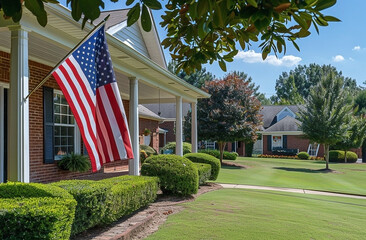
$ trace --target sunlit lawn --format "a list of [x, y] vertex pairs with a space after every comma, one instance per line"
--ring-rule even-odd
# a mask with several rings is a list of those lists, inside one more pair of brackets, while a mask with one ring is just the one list
[[184, 240], [207, 239], [225, 239], [229, 240], [242, 239], [278, 240], [287, 239], [305, 240], [314, 239], [365, 239], [366, 233], [366, 200], [352, 199], [348, 198], [274, 192], [270, 191], [262, 191], [231, 189], [226, 189], [203, 194], [193, 202], [182, 204], [187, 208], [178, 214], [169, 216], [167, 222], [154, 234], [148, 238], [149, 240], [174, 239]]
[[247, 166], [246, 170], [233, 167], [223, 167], [216, 182], [223, 183], [229, 183], [268, 186], [308, 189], [330, 191], [366, 195], [366, 164], [330, 164], [330, 168], [337, 172], [330, 172], [318, 171], [325, 168], [324, 162], [320, 161], [285, 159], [253, 158], [238, 158], [235, 162]]

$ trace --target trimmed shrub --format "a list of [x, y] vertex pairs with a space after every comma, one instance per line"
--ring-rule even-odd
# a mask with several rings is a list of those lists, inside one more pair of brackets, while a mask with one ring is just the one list
[[[173, 154], [175, 154], [176, 142], [170, 142], [164, 146], [162, 150], [163, 152], [167, 150], [172, 150]], [[183, 154], [191, 153], [192, 145], [190, 143], [184, 142], [183, 143]]]
[[152, 155], [156, 155], [158, 154], [156, 150], [153, 148], [149, 146], [145, 145], [140, 145], [140, 159], [141, 163], [145, 163], [143, 162], [147, 159], [146, 158]]
[[11, 240], [22, 239], [69, 239], [72, 223], [74, 219], [76, 203], [72, 196], [62, 189], [57, 187], [43, 184], [37, 184], [33, 183], [29, 184], [21, 183], [9, 183], [5, 184], [0, 184], [0, 239], [7, 239]]
[[94, 226], [110, 223], [142, 207], [155, 200], [158, 188], [158, 178], [131, 176], [122, 176], [98, 181], [82, 180], [72, 180], [62, 181], [52, 184], [67, 190], [76, 199], [77, 203], [74, 222], [72, 228], [71, 236], [84, 231]]
[[122, 176], [118, 177], [112, 178], [98, 181], [106, 184], [112, 185], [112, 200], [109, 205], [106, 216], [103, 220], [104, 223], [110, 223], [143, 207], [154, 201], [156, 199], [159, 188], [158, 183], [158, 177], [127, 176]]
[[155, 176], [159, 177], [161, 190], [166, 194], [188, 195], [192, 194], [197, 193], [198, 187], [198, 172], [196, 166], [189, 160], [183, 157], [175, 155], [158, 155], [156, 156], [152, 156], [146, 159], [144, 164], [142, 164], [141, 170], [141, 174], [147, 176]]
[[299, 152], [297, 155], [297, 157], [300, 159], [307, 160], [311, 157], [310, 156], [307, 152]]
[[215, 157], [208, 154], [202, 153], [188, 153], [190, 154], [185, 154], [184, 157], [187, 158], [193, 162], [198, 163], [203, 163], [210, 164], [211, 166], [211, 175], [209, 179], [212, 180], [216, 180], [218, 176], [219, 172], [221, 168], [220, 160]]
[[[329, 161], [332, 162], [344, 163], [345, 157], [345, 151], [337, 150], [333, 150], [329, 151]], [[347, 163], [354, 163], [356, 162], [358, 158], [357, 154], [351, 151], [347, 151]]]
[[203, 185], [204, 184], [210, 179], [211, 173], [211, 166], [210, 164], [200, 163], [194, 163], [198, 170], [199, 180], [199, 185]]
[[73, 223], [72, 227], [71, 236], [76, 234], [84, 231], [89, 228], [93, 227], [99, 224], [106, 215], [108, 207], [107, 203], [112, 201], [112, 186], [111, 184], [96, 182], [98, 181], [84, 180], [66, 180], [51, 184], [62, 188], [66, 190], [74, 197], [77, 202], [77, 205], [75, 213], [75, 219]]
[[[238, 153], [234, 152], [232, 152], [224, 151], [223, 155], [223, 159], [230, 160], [237, 160], [235, 159], [239, 156]], [[203, 149], [205, 150], [200, 150], [197, 152], [202, 153], [208, 154], [217, 158], [220, 159], [220, 151], [218, 150], [213, 150]]]

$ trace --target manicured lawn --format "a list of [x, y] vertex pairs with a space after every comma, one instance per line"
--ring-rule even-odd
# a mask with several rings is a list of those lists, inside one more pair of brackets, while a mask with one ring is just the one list
[[183, 205], [187, 208], [178, 214], [169, 216], [167, 222], [161, 226], [159, 231], [149, 237], [148, 240], [173, 239], [186, 240], [205, 239], [228, 239], [232, 240], [241, 239], [281, 240], [286, 239], [349, 239], [364, 239], [366, 235], [366, 201], [357, 199], [286, 193], [267, 191], [241, 190], [234, 189], [224, 189], [202, 195], [192, 202]]
[[324, 162], [318, 161], [286, 159], [251, 158], [238, 158], [235, 162], [249, 167], [245, 169], [240, 169], [233, 167], [223, 167], [220, 172], [217, 182], [222, 183], [242, 184], [268, 186], [296, 188], [330, 191], [366, 195], [366, 164], [330, 164], [330, 168], [337, 171], [336, 173], [325, 172], [318, 170], [326, 168]]

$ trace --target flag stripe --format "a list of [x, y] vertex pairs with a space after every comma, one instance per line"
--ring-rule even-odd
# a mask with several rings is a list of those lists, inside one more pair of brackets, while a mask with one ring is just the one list
[[102, 101], [103, 107], [106, 111], [107, 115], [106, 114], [107, 119], [108, 117], [109, 123], [106, 127], [111, 129], [113, 134], [114, 140], [115, 141], [119, 157], [118, 159], [124, 159], [126, 154], [125, 145], [124, 147], [123, 140], [121, 134], [121, 130], [117, 132], [118, 127], [118, 123], [116, 119], [117, 117], [113, 111], [113, 103], [109, 101], [109, 97], [107, 96], [111, 94], [111, 93], [106, 91], [107, 86], [109, 85], [104, 85], [103, 87], [99, 87], [98, 90]]
[[68, 102], [71, 109], [74, 114], [75, 119], [77, 122], [83, 136], [88, 141], [85, 141], [85, 146], [86, 144], [87, 150], [92, 154], [88, 155], [92, 158], [92, 167], [96, 169], [100, 169], [100, 165], [97, 151], [96, 150], [95, 142], [91, 139], [92, 134], [90, 134], [86, 126], [86, 121], [84, 116], [82, 115], [76, 114], [81, 112], [80, 106], [75, 98], [67, 81], [63, 80], [65, 79], [60, 69], [58, 69], [54, 72], [53, 76], [54, 75]]
[[100, 112], [101, 118], [99, 118], [97, 119], [98, 123], [102, 121], [108, 123], [104, 126], [106, 126], [106, 131], [108, 135], [109, 141], [110, 143], [113, 156], [112, 160], [119, 159], [119, 154], [116, 143], [114, 138], [113, 131], [113, 127], [111, 126], [108, 127], [107, 125], [110, 125], [109, 118], [101, 98], [100, 89], [102, 88], [98, 88], [97, 91], [97, 108]]
[[[116, 92], [113, 90], [117, 89], [118, 91], [118, 88], [117, 83], [110, 83], [112, 84], [105, 85], [105, 87], [113, 112], [117, 119], [124, 119], [125, 117], [121, 111], [121, 105], [116, 99], [116, 95], [115, 97]], [[121, 133], [122, 133], [123, 144], [122, 144], [124, 148], [129, 148], [124, 151], [124, 153], [132, 152], [131, 146], [127, 143], [131, 142], [129, 140], [129, 135], [126, 134], [126, 130], [127, 128], [124, 121], [118, 121], [117, 124]], [[126, 155], [122, 157], [124, 158], [128, 157]]]
[[127, 117], [126, 116], [122, 100], [120, 100], [122, 99], [117, 97], [119, 94], [118, 84], [116, 83], [114, 83], [112, 88], [114, 93], [115, 94], [117, 103], [118, 103], [119, 109], [120, 110], [123, 121], [123, 122], [124, 127], [122, 128], [126, 130], [122, 132], [122, 133], [124, 141], [125, 147], [127, 154], [128, 158], [133, 158], [132, 152], [133, 153], [132, 147], [130, 139], [131, 139], [130, 136], [128, 129]]
[[[99, 108], [96, 109], [97, 121], [97, 123], [99, 127], [97, 133], [98, 134], [97, 141], [101, 141], [104, 139], [106, 143], [103, 147], [103, 151], [108, 153], [108, 159], [114, 159], [113, 155], [113, 151], [112, 151], [110, 142], [111, 142], [109, 138], [107, 129], [106, 128], [102, 116], [101, 118], [101, 114]], [[110, 160], [106, 160], [106, 162], [110, 162]], [[97, 120], [102, 119], [101, 121], [100, 121]]]

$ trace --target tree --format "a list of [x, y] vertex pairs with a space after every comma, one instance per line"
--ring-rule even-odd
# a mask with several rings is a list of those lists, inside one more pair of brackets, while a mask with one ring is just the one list
[[[226, 62], [231, 62], [237, 53], [239, 44], [243, 50], [253, 42], [257, 42], [259, 36], [261, 41], [262, 56], [264, 60], [270, 52], [279, 53], [286, 52], [286, 40], [291, 43], [299, 50], [296, 40], [306, 37], [312, 34], [309, 30], [312, 25], [319, 34], [319, 26], [328, 26], [329, 22], [340, 20], [332, 16], [326, 16], [322, 12], [336, 4], [336, 0], [201, 0], [169, 0], [165, 5], [161, 24], [167, 31], [167, 38], [163, 40], [162, 45], [170, 50], [172, 59], [178, 62], [178, 70], [183, 69], [188, 73], [195, 69], [200, 70], [203, 64], [218, 61], [221, 68], [226, 72]], [[23, 3], [26, 8], [37, 17], [38, 23], [44, 27], [47, 23], [47, 13], [44, 7], [44, 3], [58, 3], [57, 0], [0, 0], [0, 9], [4, 12], [5, 18], [12, 18], [14, 22], [18, 22], [22, 16]], [[131, 7], [128, 13], [127, 25], [130, 26], [141, 18], [142, 27], [146, 31], [151, 31], [152, 25], [149, 9], [158, 10], [164, 8], [158, 0], [110, 0], [114, 2], [122, 2]], [[99, 17], [105, 1], [101, 0], [67, 0], [67, 4], [70, 5], [72, 17], [76, 21], [82, 20], [82, 28], [88, 20], [93, 21]]]
[[342, 78], [344, 83], [343, 87], [347, 88], [353, 92], [353, 93], [357, 93], [360, 89], [357, 85], [356, 80], [343, 76], [341, 71], [337, 71], [336, 67], [329, 65], [320, 65], [313, 63], [308, 66], [304, 65], [299, 65], [293, 70], [288, 73], [287, 72], [283, 72], [276, 81], [276, 87], [275, 85], [276, 93], [276, 103], [297, 104], [302, 104], [308, 96], [310, 92], [311, 87], [316, 86], [320, 82], [322, 78], [332, 73], [337, 77]]
[[216, 77], [211, 73], [206, 71], [206, 68], [203, 68], [194, 72], [195, 73], [188, 74], [182, 70], [178, 72], [177, 73], [176, 62], [172, 61], [168, 63], [168, 70], [173, 73], [185, 81], [198, 88], [201, 88], [203, 84], [207, 81], [211, 81]]
[[349, 123], [354, 113], [353, 106], [350, 101], [349, 92], [343, 88], [344, 84], [343, 78], [337, 76], [333, 73], [330, 74], [322, 78], [319, 84], [312, 88], [311, 89], [304, 109], [300, 108], [299, 115], [299, 121], [302, 121], [301, 129], [304, 134], [304, 136], [312, 142], [324, 145], [325, 158], [326, 162], [326, 170], [329, 170], [329, 146], [337, 143], [346, 135], [349, 130]]
[[336, 148], [345, 151], [345, 163], [347, 163], [347, 151], [351, 149], [352, 148], [359, 148], [362, 144], [365, 138], [366, 130], [366, 120], [364, 116], [353, 116], [351, 120], [348, 124], [349, 124], [347, 133], [342, 137], [342, 140], [335, 145]]
[[[357, 115], [365, 115], [366, 113], [366, 90], [364, 90], [360, 92], [355, 99], [355, 105], [357, 108]], [[361, 147], [362, 149], [362, 162], [365, 163], [366, 163], [366, 140], [364, 140]]]
[[197, 106], [198, 126], [198, 133], [200, 140], [209, 140], [218, 142], [220, 153], [220, 160], [222, 163], [223, 155], [223, 151], [227, 142], [255, 140], [257, 136], [256, 132], [261, 124], [261, 117], [259, 113], [261, 108], [259, 100], [255, 97], [253, 89], [250, 88], [250, 83], [234, 73], [226, 75], [223, 79], [204, 83], [203, 89], [209, 93], [211, 97], [207, 99], [200, 99]]

